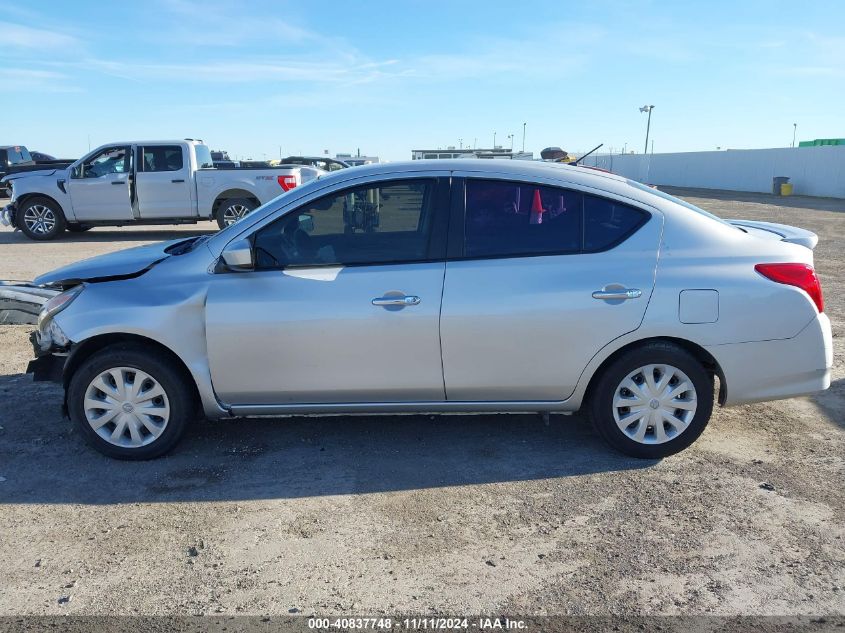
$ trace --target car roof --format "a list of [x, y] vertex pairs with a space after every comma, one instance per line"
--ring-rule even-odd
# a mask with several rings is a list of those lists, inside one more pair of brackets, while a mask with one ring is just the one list
[[462, 159], [427, 159], [407, 161], [361, 165], [350, 171], [342, 170], [321, 176], [321, 180], [334, 182], [384, 174], [395, 174], [438, 171], [460, 172], [497, 175], [516, 178], [545, 178], [557, 180], [561, 182], [593, 187], [612, 192], [623, 193], [631, 198], [642, 199], [641, 192], [629, 185], [626, 178], [613, 174], [566, 164], [524, 160]]

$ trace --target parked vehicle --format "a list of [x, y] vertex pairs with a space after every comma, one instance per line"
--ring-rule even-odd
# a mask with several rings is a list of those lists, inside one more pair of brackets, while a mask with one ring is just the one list
[[25, 146], [19, 145], [17, 146], [0, 146], [0, 194], [8, 196], [12, 193], [7, 184], [1, 181], [5, 176], [13, 174], [44, 169], [45, 164], [54, 167], [66, 167], [74, 161], [67, 159], [57, 159], [49, 155], [37, 152], [30, 152]]
[[334, 159], [323, 156], [312, 157], [308, 156], [290, 156], [280, 161], [280, 164], [287, 165], [307, 165], [317, 167], [326, 171], [335, 171], [347, 168], [351, 166], [342, 160]]
[[11, 202], [3, 211], [3, 218], [33, 240], [48, 240], [57, 237], [65, 230], [80, 231], [96, 226], [109, 225], [194, 223], [206, 219], [216, 219], [221, 228], [233, 223], [259, 206], [324, 172], [315, 168], [295, 166], [257, 169], [214, 169], [208, 147], [201, 142], [189, 139], [180, 141], [157, 141], [114, 143], [100, 147], [64, 169], [50, 168], [24, 174], [12, 174], [3, 180], [12, 186]]
[[702, 433], [712, 413], [715, 375], [719, 377], [719, 404], [729, 405], [796, 396], [828, 388], [832, 363], [831, 329], [812, 261], [816, 235], [797, 228], [763, 222], [724, 221], [681, 200], [620, 177], [564, 165], [458, 159], [375, 165], [336, 172], [288, 192], [218, 234], [140, 247], [87, 260], [40, 276], [34, 284], [63, 291], [46, 303], [33, 338], [36, 359], [28, 366], [36, 380], [53, 378], [65, 384], [67, 412], [89, 442], [106, 455], [130, 459], [151, 458], [171, 450], [199, 407], [210, 418], [304, 413], [533, 411], [570, 413], [585, 409], [604, 439], [628, 455], [656, 459], [684, 449]]

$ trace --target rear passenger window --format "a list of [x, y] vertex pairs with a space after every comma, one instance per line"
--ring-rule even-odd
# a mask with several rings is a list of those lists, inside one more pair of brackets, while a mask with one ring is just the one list
[[622, 241], [630, 235], [648, 219], [648, 214], [627, 205], [612, 200], [584, 194], [584, 251], [599, 251], [611, 248]]
[[183, 168], [182, 148], [179, 146], [154, 146], [143, 148], [143, 166], [142, 168], [144, 172], [159, 172], [178, 171]]
[[468, 257], [509, 256], [572, 253], [580, 251], [582, 236], [582, 197], [580, 193], [564, 189], [511, 182], [469, 179], [466, 184], [465, 253]]

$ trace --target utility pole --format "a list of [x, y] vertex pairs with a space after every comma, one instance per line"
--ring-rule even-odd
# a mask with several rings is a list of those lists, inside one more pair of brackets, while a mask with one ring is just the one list
[[497, 134], [494, 130], [493, 137], [493, 148], [495, 151], [496, 145], [496, 134]]
[[644, 153], [648, 153], [648, 146], [650, 127], [651, 114], [654, 107], [654, 105], [646, 105], [640, 108], [639, 107], [640, 112], [647, 112], [648, 114], [647, 128], [645, 142], [645, 146]]
[[509, 134], [508, 137], [510, 141], [510, 147], [511, 153], [513, 150], [513, 134]]
[[525, 152], [525, 146], [526, 128], [527, 124], [525, 121], [523, 124], [522, 150], [522, 152]]
[[795, 147], [797, 130], [797, 123], [795, 123], [793, 124], [794, 128], [793, 135], [792, 145], [793, 149]]

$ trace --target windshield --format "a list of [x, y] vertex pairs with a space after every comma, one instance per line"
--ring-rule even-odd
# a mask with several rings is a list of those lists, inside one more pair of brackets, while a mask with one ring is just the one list
[[686, 201], [639, 182], [631, 180], [627, 180], [628, 184], [642, 191], [644, 191], [666, 200], [673, 202], [692, 211], [731, 227], [742, 231], [742, 229], [733, 225], [719, 217], [692, 204]]
[[[233, 235], [239, 232], [243, 221], [248, 218], [253, 219], [259, 215], [269, 207], [277, 210], [280, 206], [279, 201], [284, 198], [293, 194], [297, 196], [303, 196], [313, 189], [324, 186], [325, 182], [323, 179], [324, 174], [319, 174], [313, 179], [278, 196], [245, 215], [223, 229], [222, 229], [215, 235]], [[328, 173], [324, 175], [328, 178]]]

